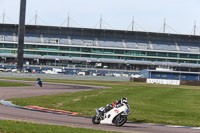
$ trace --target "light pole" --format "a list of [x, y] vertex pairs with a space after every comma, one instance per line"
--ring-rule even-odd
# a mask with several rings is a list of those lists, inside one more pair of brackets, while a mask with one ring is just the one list
[[26, 0], [21, 0], [20, 3], [20, 14], [19, 19], [18, 34], [18, 47], [17, 62], [17, 69], [20, 71], [22, 71], [23, 67], [24, 57], [23, 58], [24, 50], [24, 42], [25, 26], [25, 22], [26, 6]]

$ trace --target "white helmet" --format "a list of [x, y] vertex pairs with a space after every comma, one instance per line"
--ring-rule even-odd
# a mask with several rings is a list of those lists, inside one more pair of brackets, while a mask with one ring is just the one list
[[124, 97], [124, 98], [121, 99], [121, 103], [129, 104], [128, 103], [128, 99]]

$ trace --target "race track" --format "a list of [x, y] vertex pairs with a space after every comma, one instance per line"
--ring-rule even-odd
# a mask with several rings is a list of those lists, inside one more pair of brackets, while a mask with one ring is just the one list
[[[28, 110], [0, 105], [0, 119], [5, 120], [12, 120], [27, 121], [31, 122], [48, 124], [69, 126], [78, 127], [97, 129], [111, 131], [115, 131], [137, 133], [199, 133], [200, 131], [200, 130], [194, 129], [185, 128], [169, 127], [150, 124], [140, 123], [129, 122], [125, 124], [125, 125], [121, 127], [117, 127], [109, 125], [93, 125], [91, 122], [91, 118], [76, 116], [65, 115], [61, 115], [50, 113], [41, 112]], [[44, 83], [44, 85], [41, 89], [40, 87], [35, 85], [35, 82], [25, 81], [14, 81], [16, 82], [20, 82], [32, 84], [35, 86], [25, 87], [0, 87], [0, 100], [11, 98], [28, 97], [45, 95], [72, 92], [83, 91], [87, 91], [93, 89], [98, 89], [103, 87], [92, 86], [80, 85], [65, 84], [51, 83]]]

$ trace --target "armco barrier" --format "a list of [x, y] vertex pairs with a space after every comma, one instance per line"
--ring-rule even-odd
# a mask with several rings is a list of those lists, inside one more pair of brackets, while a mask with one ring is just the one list
[[35, 78], [35, 79], [39, 77], [39, 78], [44, 79], [57, 79], [74, 80], [88, 80], [109, 81], [128, 81], [130, 80], [129, 77], [118, 77], [102, 76], [85, 76], [73, 75], [57, 74], [41, 74], [35, 73], [37, 74], [27, 73], [18, 73], [4, 72], [0, 72], [0, 77], [10, 77], [27, 78]]
[[146, 78], [133, 78], [133, 81], [138, 82], [146, 82]]
[[189, 81], [181, 80], [180, 83], [182, 85], [189, 85], [196, 86], [200, 86], [200, 81]]

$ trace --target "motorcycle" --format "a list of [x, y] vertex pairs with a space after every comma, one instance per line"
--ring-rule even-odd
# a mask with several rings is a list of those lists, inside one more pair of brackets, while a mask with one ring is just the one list
[[42, 82], [39, 82], [38, 84], [41, 88], [42, 86]]
[[42, 87], [42, 82], [39, 78], [36, 83], [41, 87]]
[[127, 122], [127, 118], [130, 113], [131, 113], [130, 110], [130, 106], [127, 104], [123, 103], [123, 104], [120, 105], [122, 106], [117, 106], [109, 111], [104, 113], [103, 112], [103, 116], [101, 115], [102, 113], [102, 111], [106, 110], [104, 109], [106, 108], [102, 107], [98, 109], [96, 109], [96, 113], [97, 113], [92, 119], [92, 123], [95, 124], [109, 124], [117, 126], [121, 126], [125, 124]]

